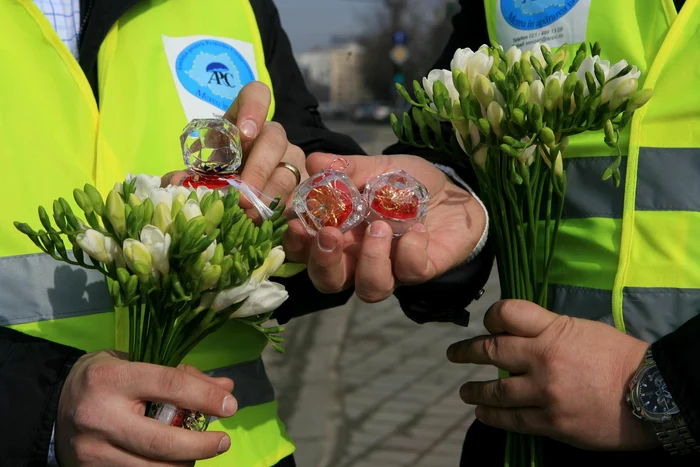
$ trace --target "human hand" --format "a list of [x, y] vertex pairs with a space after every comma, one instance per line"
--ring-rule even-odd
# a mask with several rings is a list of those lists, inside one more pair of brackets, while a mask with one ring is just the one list
[[486, 314], [483, 324], [492, 335], [478, 337], [453, 344], [446, 351], [451, 362], [492, 365], [516, 375], [490, 382], [469, 382], [462, 386], [459, 394], [466, 403], [476, 405], [476, 417], [484, 424], [514, 432], [546, 436], [587, 450], [642, 450], [659, 446], [653, 429], [635, 417], [626, 401], [628, 384], [642, 361], [649, 344], [625, 334], [604, 323], [555, 314], [527, 301], [506, 300], [495, 303]]
[[[484, 231], [486, 220], [485, 213], [477, 201], [466, 191], [451, 183], [444, 173], [422, 158], [408, 155], [390, 156], [343, 156], [350, 164], [344, 171], [358, 187], [363, 187], [368, 179], [391, 170], [404, 169], [424, 184], [430, 193], [430, 203], [425, 225], [417, 225], [398, 239], [393, 239], [390, 226], [386, 222], [375, 221], [368, 227], [364, 222], [344, 234], [337, 228], [325, 227], [312, 238], [298, 219], [290, 221], [283, 243], [288, 259], [306, 263], [309, 276], [317, 289], [325, 293], [335, 293], [354, 285], [357, 296], [365, 302], [378, 302], [390, 296], [398, 285], [422, 283], [439, 275], [464, 261], [473, 250]], [[307, 158], [308, 173], [316, 173], [329, 166], [339, 156], [316, 153]]]
[[63, 466], [179, 466], [192, 465], [196, 460], [210, 458], [227, 451], [231, 443], [229, 436], [220, 432], [196, 432], [169, 426], [145, 416], [146, 401], [168, 402], [178, 407], [184, 407], [221, 418], [233, 416], [238, 404], [232, 395], [233, 383], [229, 378], [212, 378], [190, 366], [182, 365], [177, 369], [142, 363], [127, 362], [124, 356], [112, 351], [102, 351], [85, 355], [78, 360], [71, 370], [65, 382], [60, 398], [56, 423], [56, 453], [59, 464]]
[[[243, 152], [241, 179], [270, 198], [281, 196], [283, 202], [289, 206], [289, 198], [297, 185], [295, 173], [280, 164], [285, 162], [291, 164], [299, 170], [303, 182], [308, 176], [305, 166], [305, 155], [299, 147], [290, 143], [284, 129], [279, 123], [266, 121], [271, 101], [271, 92], [266, 84], [259, 82], [251, 82], [242, 89], [224, 117], [239, 128]], [[163, 186], [180, 184], [189, 174], [185, 171], [169, 172], [161, 178]], [[246, 199], [242, 197], [241, 205], [248, 210], [248, 214], [256, 220], [260, 215]]]

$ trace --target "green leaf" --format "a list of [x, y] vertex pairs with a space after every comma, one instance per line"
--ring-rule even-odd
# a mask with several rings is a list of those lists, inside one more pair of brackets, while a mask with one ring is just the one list
[[403, 140], [403, 130], [401, 124], [400, 124], [398, 119], [394, 113], [393, 112], [390, 116], [390, 123], [393, 131], [396, 136], [399, 140]]
[[94, 210], [92, 201], [88, 195], [80, 189], [76, 188], [73, 192], [74, 198], [77, 204], [86, 214], [92, 212]]
[[414, 80], [413, 83], [414, 93], [416, 97], [416, 99], [419, 105], [422, 106], [426, 105], [428, 102], [427, 96], [420, 83], [416, 80]]
[[412, 99], [409, 94], [407, 90], [399, 83], [395, 83], [395, 88], [396, 86], [397, 91], [402, 98], [412, 105], [420, 105]]
[[94, 209], [98, 215], [102, 216], [105, 204], [102, 196], [97, 189], [93, 186], [89, 184], [85, 184], [84, 191], [91, 201]]
[[408, 113], [404, 112], [403, 115], [403, 129], [410, 144], [415, 144], [415, 140], [414, 135], [412, 122]]
[[306, 269], [306, 264], [302, 263], [285, 262], [279, 269], [272, 274], [272, 277], [276, 277], [287, 278], [294, 276], [302, 272]]

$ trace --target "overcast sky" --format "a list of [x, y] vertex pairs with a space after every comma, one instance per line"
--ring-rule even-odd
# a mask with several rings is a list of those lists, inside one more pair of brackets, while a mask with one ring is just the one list
[[324, 45], [333, 35], [347, 33], [352, 31], [360, 12], [364, 9], [375, 8], [371, 3], [355, 3], [345, 0], [274, 0], [280, 13], [282, 24], [290, 38], [295, 53], [302, 52], [316, 45]]

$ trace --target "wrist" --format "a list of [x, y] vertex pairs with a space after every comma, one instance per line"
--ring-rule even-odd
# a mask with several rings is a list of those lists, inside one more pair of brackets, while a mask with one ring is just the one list
[[661, 445], [670, 455], [682, 455], [696, 453], [700, 453], [700, 446], [687, 429], [686, 423], [656, 364], [650, 347], [647, 347], [644, 357], [632, 377], [628, 387], [627, 400], [633, 414], [642, 424], [646, 433], [653, 432], [655, 439], [655, 446]]
[[479, 228], [480, 235], [474, 247], [466, 260], [467, 263], [471, 262], [483, 249], [487, 243], [489, 231], [489, 214], [483, 202], [474, 191], [471, 186], [458, 175], [455, 170], [448, 166], [436, 163], [432, 164], [446, 175], [446, 176], [452, 183], [468, 192], [476, 202], [478, 214], [476, 215], [479, 217], [483, 216], [483, 226]]

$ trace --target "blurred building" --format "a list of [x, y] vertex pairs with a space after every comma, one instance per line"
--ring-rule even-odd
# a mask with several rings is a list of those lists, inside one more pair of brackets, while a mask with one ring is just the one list
[[370, 96], [364, 84], [360, 69], [363, 50], [360, 45], [352, 42], [321, 49], [316, 49], [296, 55], [296, 59], [310, 89], [320, 101], [327, 101], [335, 105], [356, 104], [368, 100]]

